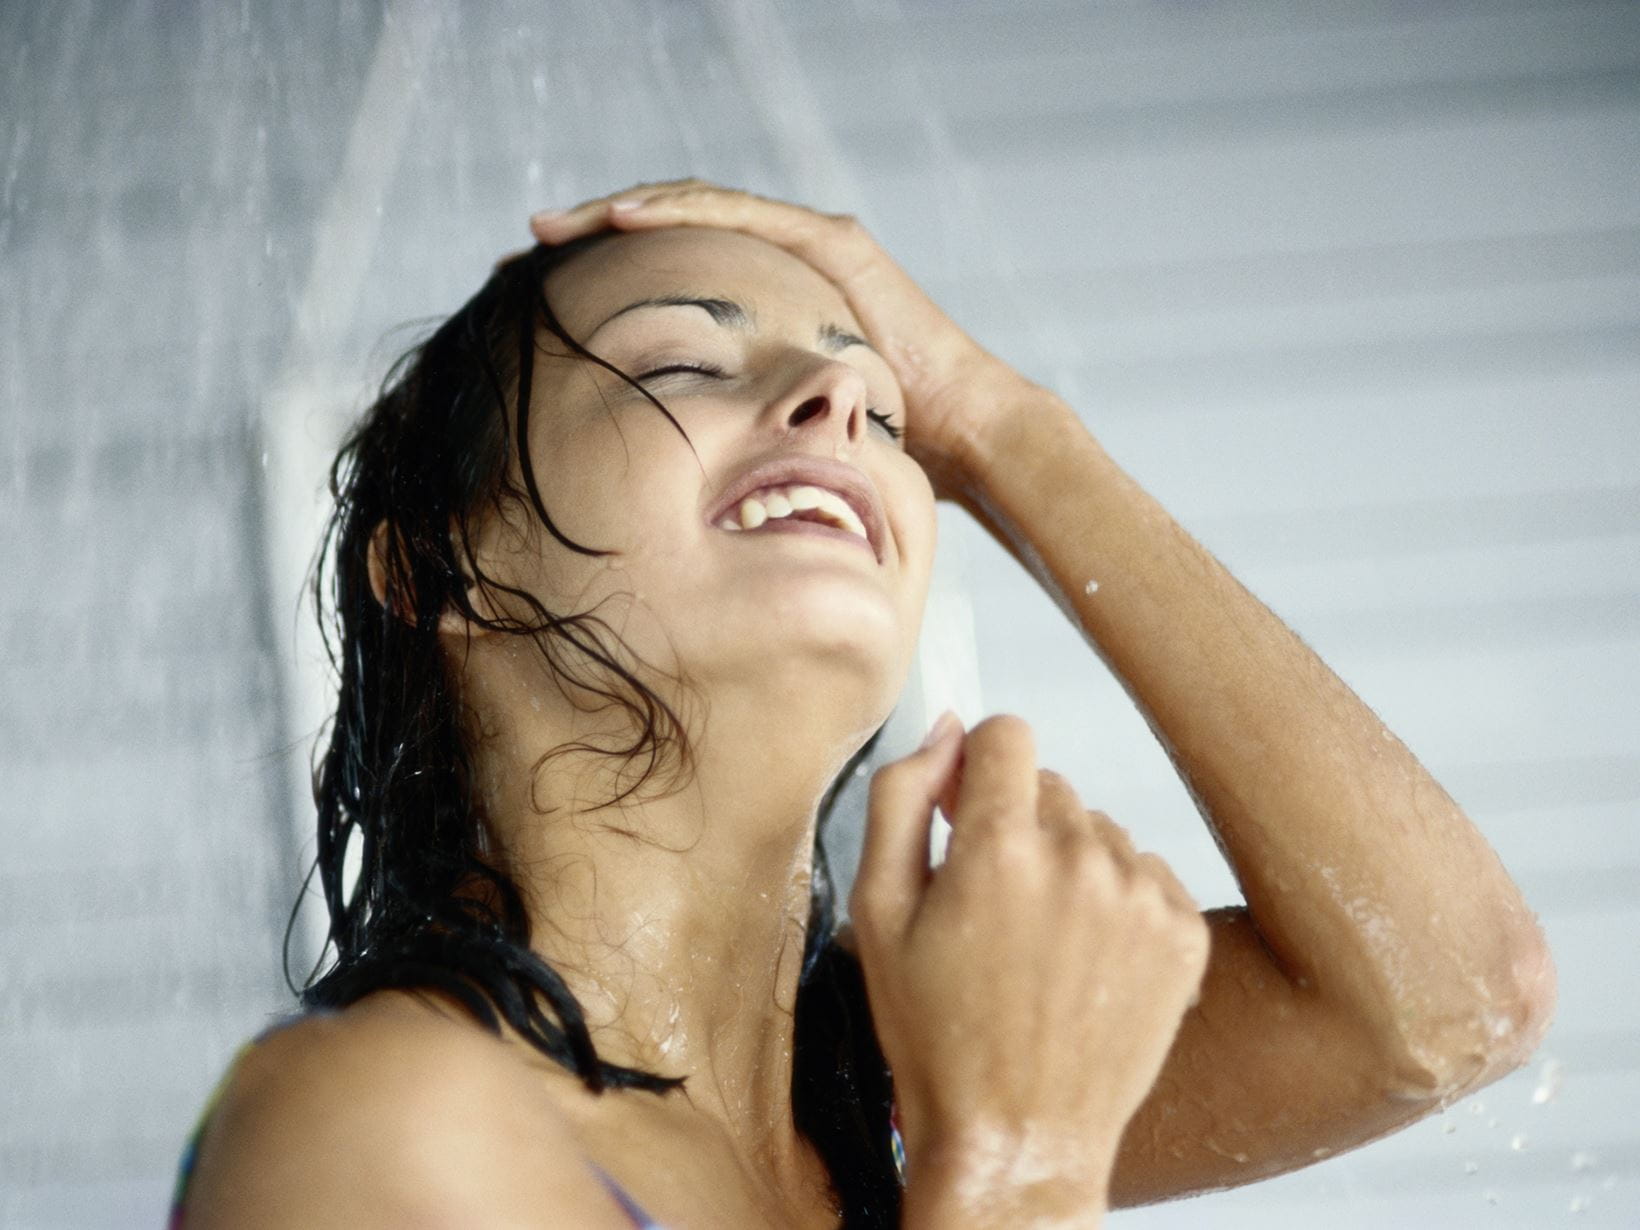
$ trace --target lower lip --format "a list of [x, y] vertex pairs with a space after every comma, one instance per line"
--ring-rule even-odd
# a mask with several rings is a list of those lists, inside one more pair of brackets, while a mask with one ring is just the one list
[[876, 560], [875, 552], [868, 540], [841, 528], [818, 522], [795, 519], [779, 518], [766, 521], [756, 529], [726, 530], [722, 532], [742, 537], [753, 537], [768, 534], [788, 534], [830, 539], [850, 544], [864, 551]]

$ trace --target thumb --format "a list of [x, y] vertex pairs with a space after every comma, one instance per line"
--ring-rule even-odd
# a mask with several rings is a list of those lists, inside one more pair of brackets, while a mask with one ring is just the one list
[[864, 934], [902, 935], [918, 906], [928, 877], [929, 829], [935, 805], [953, 789], [963, 743], [961, 722], [949, 711], [939, 717], [919, 750], [879, 769], [872, 779], [861, 859], [850, 899], [850, 914]]

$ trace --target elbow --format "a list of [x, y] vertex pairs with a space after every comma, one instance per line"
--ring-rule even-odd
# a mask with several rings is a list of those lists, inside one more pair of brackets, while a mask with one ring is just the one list
[[1522, 1066], [1538, 1048], [1552, 1023], [1558, 1002], [1557, 974], [1552, 955], [1540, 927], [1534, 920], [1525, 929], [1526, 933], [1514, 944], [1509, 965], [1507, 1012], [1495, 1056], [1499, 1066], [1493, 1078]]
[[1557, 979], [1553, 959], [1540, 928], [1531, 921], [1499, 948], [1490, 975], [1471, 974], [1461, 979], [1458, 998], [1444, 1002], [1439, 1011], [1421, 1015], [1420, 1027], [1401, 1031], [1393, 1068], [1394, 1093], [1398, 1098], [1447, 1104], [1522, 1067], [1537, 1050], [1552, 1023], [1557, 1003]]

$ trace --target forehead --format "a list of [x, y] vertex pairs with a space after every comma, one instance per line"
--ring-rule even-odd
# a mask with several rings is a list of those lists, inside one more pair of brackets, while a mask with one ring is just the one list
[[760, 319], [788, 318], [809, 327], [829, 323], [858, 331], [859, 326], [840, 291], [808, 264], [766, 241], [733, 232], [703, 228], [673, 228], [665, 230], [617, 235], [582, 252], [549, 275], [545, 289], [559, 319], [573, 337], [584, 339], [598, 324], [631, 303], [650, 297], [681, 295], [723, 297], [742, 304]]

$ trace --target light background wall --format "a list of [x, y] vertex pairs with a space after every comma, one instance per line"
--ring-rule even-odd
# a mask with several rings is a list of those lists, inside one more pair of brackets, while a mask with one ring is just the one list
[[[0, 1223], [20, 1227], [156, 1225], [180, 1138], [235, 1045], [286, 1004], [276, 954], [307, 841], [296, 783], [322, 696], [293, 591], [313, 540], [318, 464], [405, 334], [394, 327], [452, 310], [523, 233], [524, 215], [634, 181], [694, 173], [858, 214], [982, 342], [1069, 397], [1110, 450], [1371, 703], [1483, 826], [1542, 915], [1561, 969], [1561, 1015], [1532, 1067], [1398, 1137], [1278, 1181], [1114, 1219], [1131, 1228], [1640, 1225], [1640, 587], [1640, 4], [1565, 0], [1009, 3], [999, 0], [430, 3], [114, 3], [0, 4], [0, 1074]], [[1000, 551], [952, 516], [924, 690], [1036, 722], [1043, 760], [1173, 861], [1204, 901], [1233, 901], [1235, 888], [1144, 723], [1056, 611]]]

